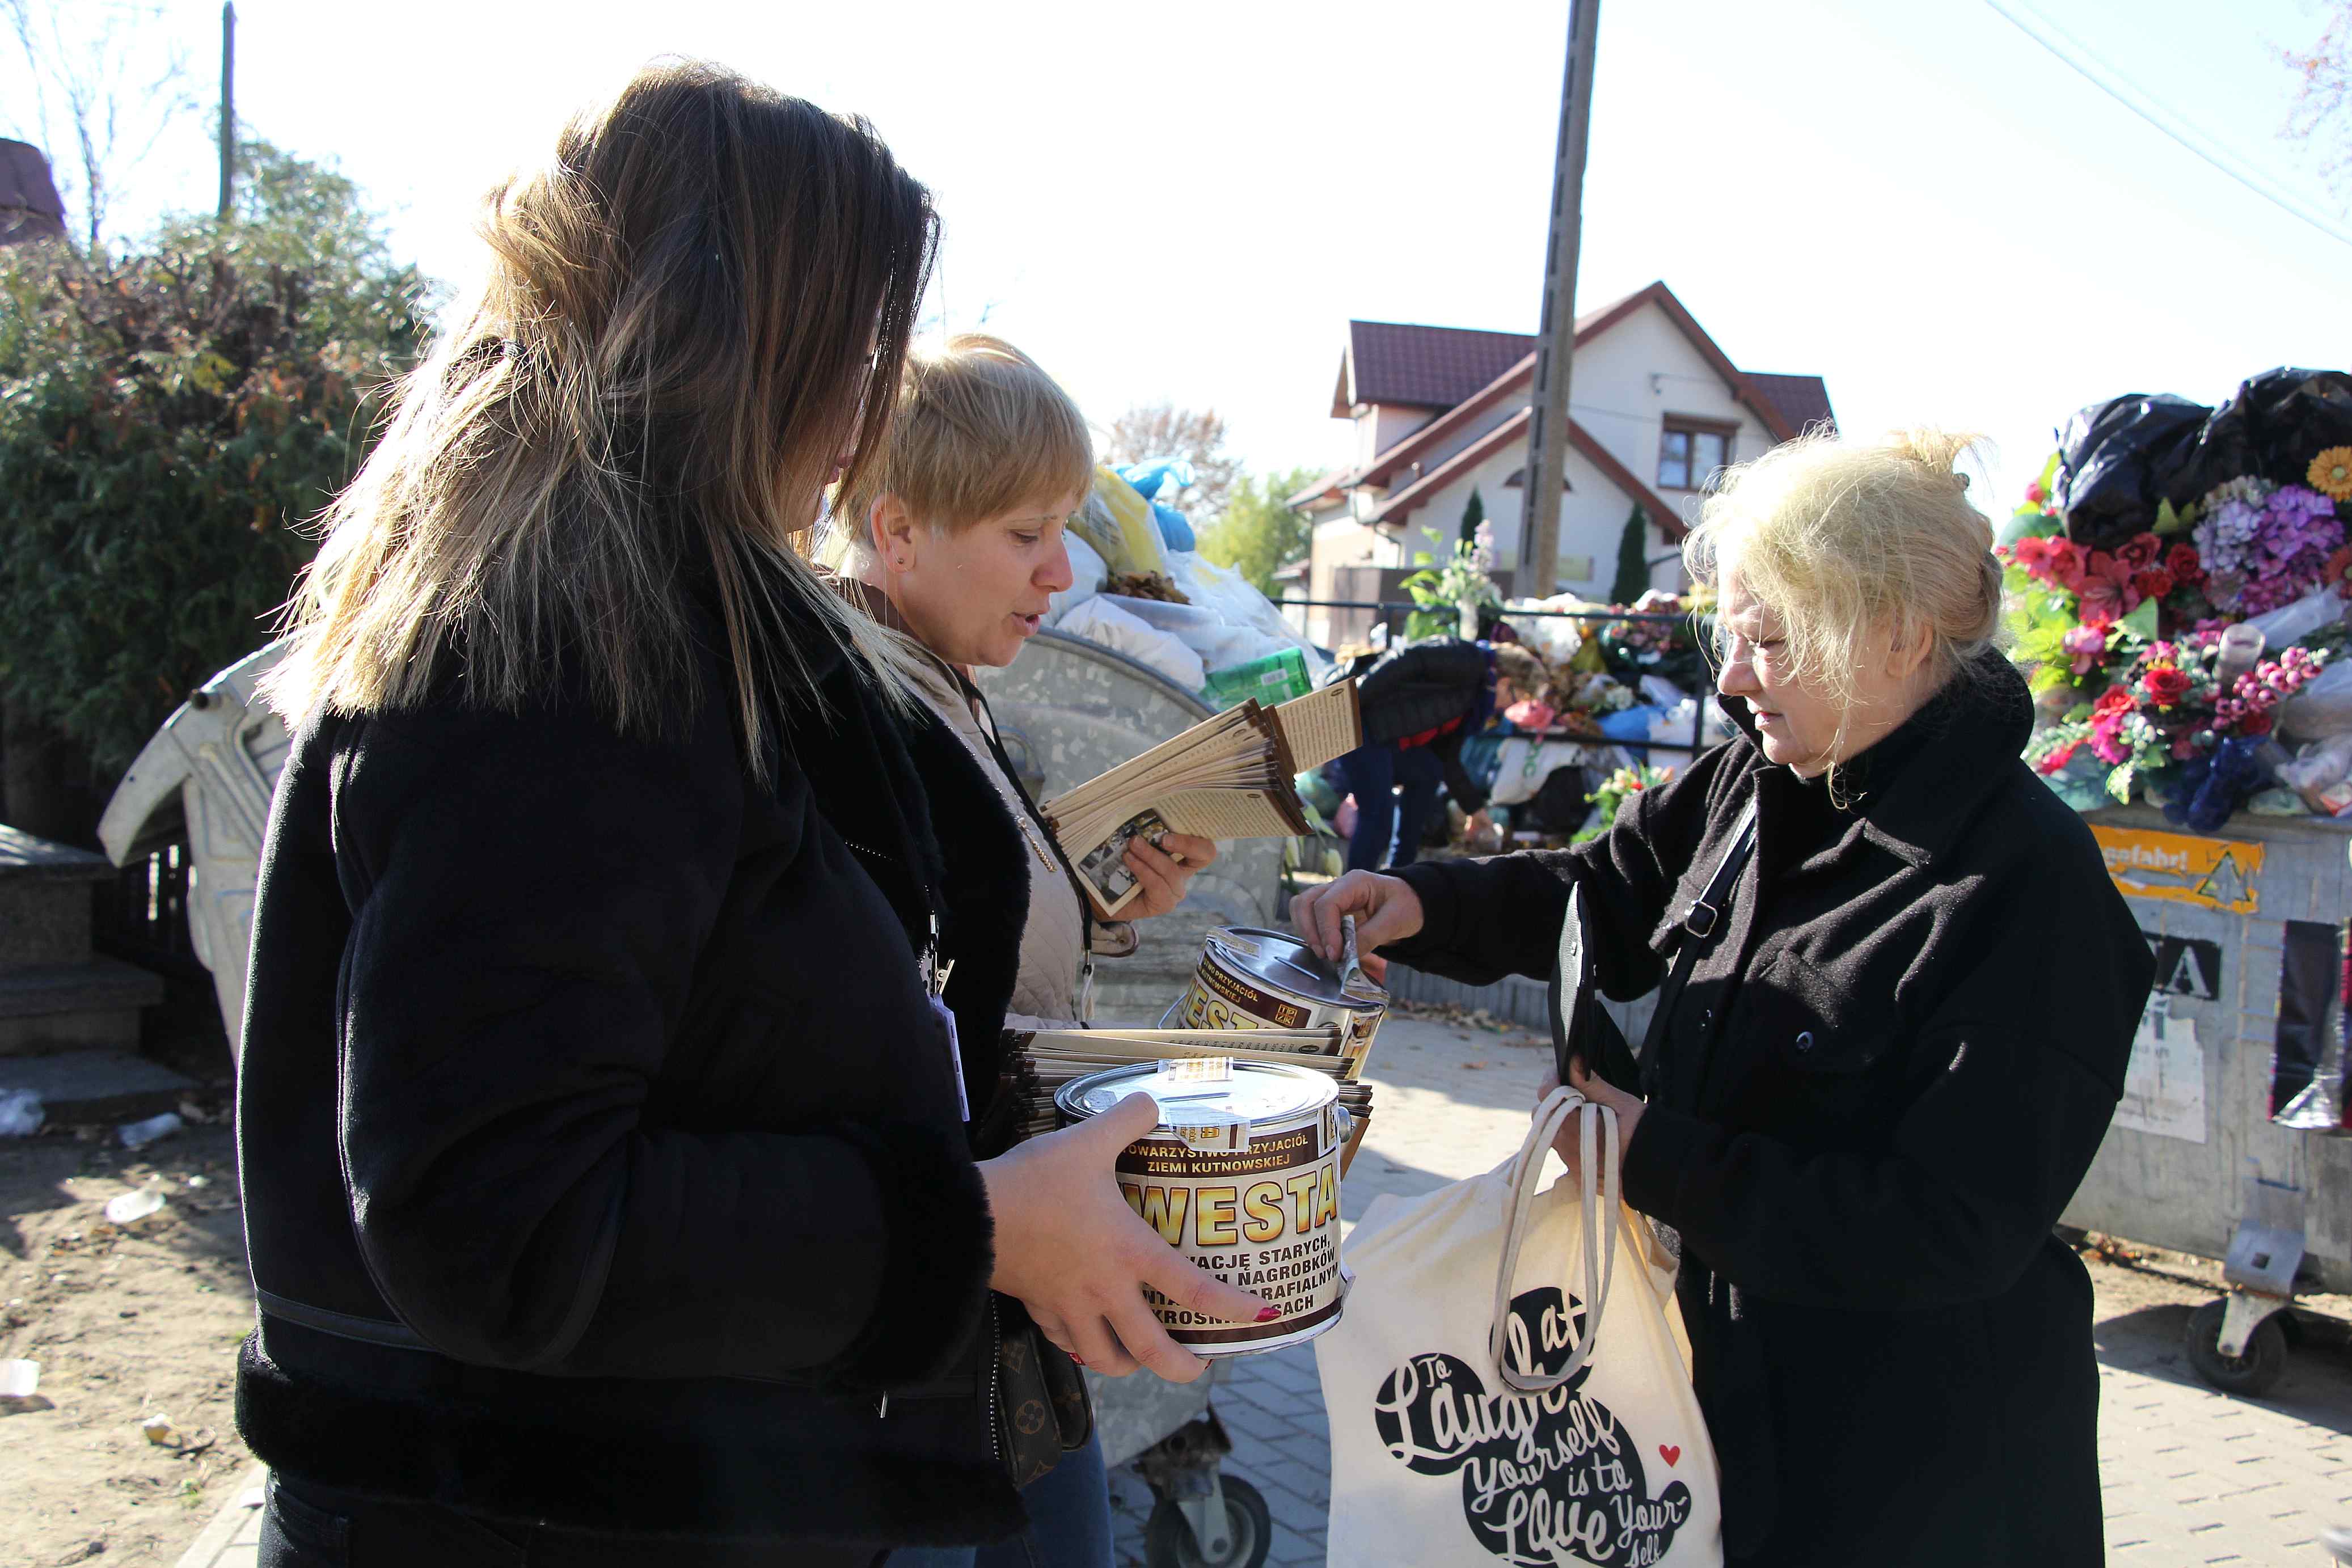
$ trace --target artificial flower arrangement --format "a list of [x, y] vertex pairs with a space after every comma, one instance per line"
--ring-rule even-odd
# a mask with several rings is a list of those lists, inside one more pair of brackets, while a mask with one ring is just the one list
[[1628, 609], [1639, 614], [1674, 619], [1606, 622], [1599, 627], [1596, 637], [1604, 667], [1629, 687], [1636, 686], [1643, 675], [1656, 674], [1686, 690], [1701, 689], [1711, 682], [1689, 605], [1684, 598], [1660, 590], [1649, 590]]
[[1673, 778], [1675, 769], [1643, 764], [1618, 768], [1594, 790], [1584, 798], [1596, 808], [1588, 823], [1571, 837], [1570, 844], [1580, 844], [1603, 835], [1613, 823], [1626, 797], [1665, 783]]
[[1417, 606], [1408, 616], [1406, 634], [1412, 639], [1458, 634], [1471, 636], [1479, 612], [1500, 607], [1504, 597], [1490, 575], [1496, 563], [1495, 537], [1491, 523], [1479, 522], [1471, 538], [1457, 540], [1452, 559], [1441, 566], [1428, 551], [1417, 552], [1413, 559], [1418, 570], [1402, 583]]
[[2128, 802], [2134, 785], [2154, 777], [2167, 778], [2166, 794], [2197, 795], [2220, 767], [2225, 784], [2237, 770], [2231, 764], [2273, 731], [2276, 707], [2318, 674], [2328, 655], [2293, 645], [2236, 674], [2224, 691], [2221, 674], [2223, 632], [2211, 627], [2140, 646], [2117, 679], [2086, 706], [2037, 733], [2025, 752], [2027, 761], [2046, 777], [2058, 774], [2085, 747], [2107, 768], [2105, 791], [2118, 802]]
[[2089, 549], [2058, 533], [2063, 520], [2048, 508], [2054, 456], [1995, 553], [2003, 563], [2013, 651], [2050, 722], [2028, 745], [2027, 760], [2057, 786], [2062, 774], [2080, 779], [2091, 758], [2101, 793], [2121, 803], [2152, 786], [2171, 817], [2210, 830], [2263, 780], [2254, 755], [2273, 730], [2276, 707], [2320, 673], [2328, 652], [2291, 645], [2252, 664], [2221, 687], [2222, 631], [2231, 623], [2277, 610], [2322, 587], [2352, 599], [2352, 557], [2337, 503], [2352, 498], [2352, 447], [2319, 453], [2299, 486], [2245, 476], [2220, 486], [2184, 509], [2160, 505], [2152, 528], [2107, 549]]

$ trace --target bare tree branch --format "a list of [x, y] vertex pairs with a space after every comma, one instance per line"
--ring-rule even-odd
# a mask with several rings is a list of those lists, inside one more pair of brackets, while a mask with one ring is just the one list
[[110, 209], [134, 172], [182, 118], [195, 109], [184, 51], [176, 42], [159, 45], [164, 16], [160, 4], [69, 5], [58, 0], [0, 0], [0, 16], [5, 16], [30, 87], [31, 113], [8, 112], [3, 120], [11, 134], [47, 152], [59, 190], [94, 253], [103, 247]]
[[2352, 202], [2352, 0], [2326, 0], [2323, 9], [2327, 20], [2320, 37], [2307, 51], [2282, 50], [2278, 57], [2302, 78], [2282, 136], [2311, 144], [2320, 157], [2319, 171], [2338, 196]]
[[1223, 512], [1244, 465], [1240, 458], [1225, 452], [1226, 423], [1213, 409], [1194, 411], [1162, 403], [1132, 407], [1113, 423], [1102, 455], [1105, 462], [1116, 466], [1162, 455], [1188, 458], [1196, 471], [1196, 483], [1175, 496], [1162, 490], [1160, 498], [1184, 513], [1199, 528]]

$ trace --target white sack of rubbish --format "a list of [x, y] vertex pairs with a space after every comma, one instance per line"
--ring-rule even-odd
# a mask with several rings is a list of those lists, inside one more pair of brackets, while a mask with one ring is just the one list
[[1188, 692], [1198, 692], [1206, 682], [1206, 669], [1200, 656], [1181, 639], [1141, 620], [1122, 606], [1134, 601], [1099, 594], [1071, 609], [1057, 626], [1056, 631], [1086, 639], [1135, 659]]

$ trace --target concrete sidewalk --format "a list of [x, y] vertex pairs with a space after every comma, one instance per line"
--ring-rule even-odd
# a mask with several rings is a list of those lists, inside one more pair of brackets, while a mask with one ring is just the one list
[[[2330, 1560], [2315, 1538], [2320, 1528], [2352, 1523], [2352, 1354], [2323, 1345], [2299, 1348], [2275, 1396], [2257, 1403], [2218, 1394], [2197, 1381], [2179, 1348], [2187, 1305], [2141, 1307], [2118, 1312], [2103, 1301], [2096, 1334], [2102, 1369], [2101, 1446], [2111, 1562], [2156, 1568], [2225, 1563], [2325, 1568]], [[1413, 1195], [1489, 1168], [1517, 1149], [1547, 1053], [1525, 1031], [1493, 1032], [1400, 1016], [1385, 1024], [1375, 1051], [1376, 1116], [1343, 1194], [1349, 1223], [1381, 1192]], [[1241, 1360], [1216, 1396], [1216, 1409], [1236, 1447], [1224, 1472], [1249, 1480], [1266, 1497], [1276, 1526], [1267, 1561], [1275, 1568], [1322, 1565], [1330, 1481], [1328, 1433], [1310, 1344]], [[232, 1503], [182, 1560], [179, 1568], [253, 1568], [258, 1511]], [[1140, 1568], [1151, 1496], [1129, 1470], [1111, 1478], [1119, 1568]]]

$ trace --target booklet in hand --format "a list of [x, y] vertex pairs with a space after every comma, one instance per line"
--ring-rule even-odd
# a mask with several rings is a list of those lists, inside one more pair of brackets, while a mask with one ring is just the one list
[[1139, 884], [1123, 862], [1128, 844], [1139, 836], [1156, 845], [1169, 831], [1212, 840], [1306, 835], [1313, 831], [1293, 781], [1296, 774], [1319, 767], [1361, 744], [1361, 725], [1355, 684], [1349, 680], [1267, 709], [1250, 699], [1049, 800], [1042, 808], [1101, 919], [1114, 919], [1137, 896]]

